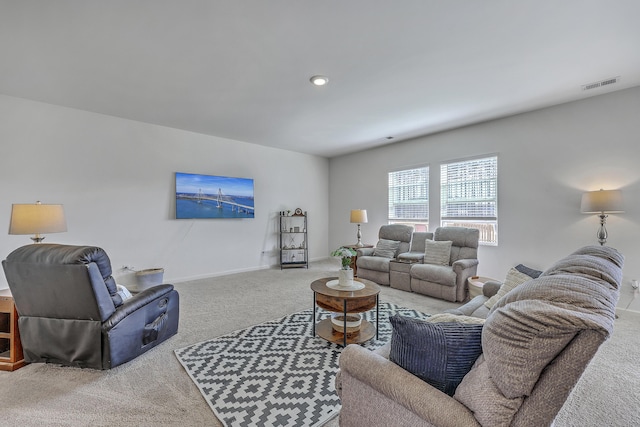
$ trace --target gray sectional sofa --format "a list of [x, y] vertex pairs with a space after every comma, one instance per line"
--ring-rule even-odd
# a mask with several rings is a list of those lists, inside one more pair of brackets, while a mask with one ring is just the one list
[[[615, 308], [619, 295], [624, 257], [614, 249], [606, 246], [587, 246], [558, 261], [537, 278], [518, 285], [498, 299], [490, 311], [482, 308], [498, 285], [487, 284], [484, 293], [460, 308], [460, 313], [487, 318], [481, 329], [481, 354], [451, 395], [444, 392], [400, 366], [404, 361], [390, 361], [390, 354], [394, 354], [395, 339], [374, 353], [358, 345], [348, 345], [339, 358], [340, 370], [336, 378], [336, 389], [341, 399], [340, 426], [345, 427], [374, 427], [379, 426], [416, 427], [516, 426], [529, 427], [549, 426], [599, 347], [612, 334], [615, 317]], [[422, 342], [425, 337], [415, 336], [415, 342]], [[448, 337], [447, 341], [465, 337]], [[453, 315], [454, 320], [467, 318]]]

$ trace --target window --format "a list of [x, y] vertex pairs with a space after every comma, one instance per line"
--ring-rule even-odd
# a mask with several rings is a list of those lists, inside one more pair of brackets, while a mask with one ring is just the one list
[[480, 158], [441, 165], [441, 226], [460, 226], [480, 229], [480, 244], [497, 245], [498, 240], [497, 225], [497, 179], [498, 175], [497, 156], [492, 157]]
[[416, 231], [428, 231], [429, 203], [428, 193], [429, 183], [429, 167], [422, 167], [420, 168], [391, 172], [388, 175], [388, 192], [389, 196], [388, 213], [388, 222], [391, 224], [404, 224], [413, 226]]

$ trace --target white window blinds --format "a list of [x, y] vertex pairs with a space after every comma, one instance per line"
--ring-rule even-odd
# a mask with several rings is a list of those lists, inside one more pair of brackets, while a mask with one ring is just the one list
[[480, 242], [487, 244], [497, 244], [497, 185], [498, 171], [497, 156], [445, 164], [441, 165], [441, 225], [446, 226], [463, 226], [480, 229]]
[[413, 223], [414, 222], [428, 222], [429, 202], [428, 194], [429, 182], [429, 167], [422, 167], [420, 168], [391, 172], [388, 175], [388, 192], [389, 196], [388, 211], [388, 217], [389, 221], [394, 223], [403, 222]]

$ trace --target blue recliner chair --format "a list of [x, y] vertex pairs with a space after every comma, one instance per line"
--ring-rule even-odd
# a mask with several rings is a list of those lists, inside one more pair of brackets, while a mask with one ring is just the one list
[[124, 301], [117, 292], [109, 258], [103, 249], [97, 247], [50, 244], [33, 244], [16, 249], [2, 262], [5, 273], [19, 316], [19, 326], [25, 361], [51, 363], [95, 369], [110, 369], [133, 359], [156, 346], [177, 333], [179, 314], [179, 296], [173, 285], [165, 284], [149, 288]]

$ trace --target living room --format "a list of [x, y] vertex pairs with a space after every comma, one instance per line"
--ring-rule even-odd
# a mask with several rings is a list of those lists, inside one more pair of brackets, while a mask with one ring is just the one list
[[[478, 274], [501, 279], [508, 268], [521, 262], [540, 269], [579, 246], [597, 243], [598, 216], [580, 214], [581, 193], [602, 188], [623, 190], [626, 212], [608, 216], [609, 245], [618, 248], [627, 257], [619, 307], [640, 310], [639, 300], [634, 301], [631, 280], [640, 277], [640, 268], [634, 261], [640, 254], [636, 242], [640, 237], [640, 229], [634, 218], [640, 206], [637, 196], [640, 172], [636, 163], [640, 149], [637, 143], [640, 88], [633, 88], [596, 97], [330, 159], [219, 138], [1, 95], [2, 139], [11, 144], [2, 160], [2, 198], [8, 205], [0, 213], [0, 221], [9, 224], [12, 203], [62, 203], [66, 212], [68, 232], [47, 236], [46, 242], [99, 245], [109, 252], [116, 275], [124, 275], [123, 265], [137, 270], [164, 267], [166, 281], [180, 281], [265, 268], [278, 264], [277, 213], [283, 210], [301, 208], [309, 213], [309, 260], [324, 260], [335, 247], [356, 242], [355, 224], [349, 223], [349, 209], [368, 209], [368, 223], [362, 225], [363, 242], [375, 245], [378, 228], [387, 221], [387, 175], [391, 170], [427, 164], [436, 171], [440, 162], [496, 153], [499, 157], [499, 246], [480, 246]], [[255, 178], [256, 206], [255, 220], [174, 220], [174, 172], [190, 172]], [[4, 235], [0, 244], [3, 255], [29, 242], [26, 236]], [[431, 203], [431, 218], [438, 218], [438, 203]], [[437, 179], [432, 179], [432, 194], [438, 194]]]
[[[362, 224], [363, 242], [375, 245], [379, 228], [387, 222], [388, 172], [427, 164], [431, 169], [429, 218], [431, 231], [439, 225], [439, 168], [441, 163], [497, 154], [499, 166], [498, 246], [480, 246], [478, 274], [502, 280], [509, 269], [520, 262], [541, 270], [583, 245], [597, 244], [598, 216], [579, 212], [582, 193], [603, 188], [623, 191], [625, 210], [607, 218], [608, 244], [626, 256], [619, 308], [640, 312], [640, 303], [630, 284], [640, 278], [638, 213], [640, 209], [640, 143], [640, 87], [624, 83], [637, 78], [637, 72], [623, 75], [618, 87], [593, 89], [592, 95], [530, 111], [523, 111], [390, 143], [365, 143], [356, 151], [330, 156], [264, 145], [156, 123], [152, 120], [133, 120], [113, 112], [96, 112], [43, 101], [5, 80], [0, 89], [0, 137], [5, 151], [0, 158], [0, 199], [5, 205], [0, 211], [0, 224], [9, 224], [12, 203], [63, 203], [68, 232], [46, 235], [45, 243], [97, 245], [109, 253], [116, 277], [127, 283], [131, 269], [163, 268], [165, 283], [182, 283], [243, 273], [267, 273], [278, 268], [278, 212], [300, 208], [308, 213], [309, 258], [312, 264], [340, 263], [328, 256], [335, 247], [356, 242], [356, 225], [349, 222], [350, 209], [367, 209], [369, 222]], [[255, 181], [255, 218], [246, 220], [175, 220], [175, 172], [247, 177]], [[0, 248], [3, 259], [16, 248], [31, 243], [28, 236], [2, 234]], [[235, 330], [238, 325], [215, 326], [221, 333]], [[576, 93], [588, 81], [572, 81]], [[0, 274], [0, 289], [8, 287], [4, 276]], [[182, 311], [188, 311], [190, 299], [183, 299]], [[12, 37], [0, 37], [5, 49]], [[15, 30], [17, 24], [1, 26]], [[260, 120], [249, 116], [244, 121]]]

